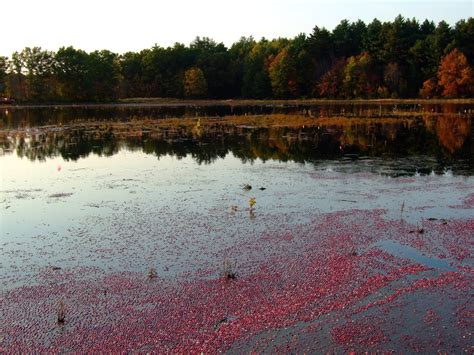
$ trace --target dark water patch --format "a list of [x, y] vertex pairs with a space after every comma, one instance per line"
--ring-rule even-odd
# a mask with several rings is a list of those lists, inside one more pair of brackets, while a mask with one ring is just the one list
[[403, 245], [395, 241], [391, 240], [383, 240], [374, 244], [374, 246], [382, 249], [397, 257], [409, 259], [426, 266], [446, 271], [455, 271], [458, 269], [452, 266], [449, 260], [436, 257], [429, 257], [424, 254], [415, 248], [405, 245]]
[[55, 193], [48, 196], [50, 198], [60, 198], [69, 197], [73, 195], [73, 193]]

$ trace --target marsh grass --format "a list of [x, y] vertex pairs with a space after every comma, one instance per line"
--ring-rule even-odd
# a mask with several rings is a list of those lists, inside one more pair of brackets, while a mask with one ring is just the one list
[[147, 274], [148, 279], [153, 279], [157, 277], [158, 276], [157, 271], [155, 268], [150, 268], [147, 273]]
[[415, 230], [417, 234], [424, 234], [424, 232], [423, 223], [422, 223], [419, 225], [417, 224], [416, 230]]
[[231, 260], [227, 259], [225, 259], [223, 264], [223, 268], [222, 275], [224, 279], [229, 280], [234, 279], [237, 277], [236, 268], [236, 262], [232, 263]]
[[57, 323], [61, 325], [65, 323], [65, 305], [63, 299], [60, 299], [57, 306]]

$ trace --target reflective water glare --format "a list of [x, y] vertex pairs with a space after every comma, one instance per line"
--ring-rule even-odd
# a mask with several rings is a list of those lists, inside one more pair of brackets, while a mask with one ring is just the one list
[[[467, 194], [474, 192], [472, 122], [470, 116], [444, 114], [431, 116], [369, 119], [347, 118], [311, 121], [297, 116], [278, 116], [266, 127], [238, 122], [231, 125], [225, 120], [200, 120], [198, 128], [196, 119], [177, 121], [135, 119], [129, 122], [83, 118], [71, 114], [71, 119], [60, 125], [35, 126], [36, 120], [21, 116], [10, 122], [2, 133], [3, 141], [1, 202], [2, 210], [2, 257], [0, 273], [4, 287], [11, 286], [25, 274], [41, 267], [58, 264], [70, 266], [89, 265], [126, 270], [144, 270], [158, 257], [161, 270], [167, 269], [171, 275], [193, 270], [211, 257], [198, 252], [188, 238], [197, 239], [211, 250], [214, 237], [230, 243], [241, 235], [264, 233], [282, 227], [271, 217], [285, 215], [285, 222], [295, 225], [306, 222], [315, 213], [355, 209], [386, 209], [388, 218], [400, 218], [402, 205], [404, 218], [411, 223], [420, 223], [427, 218], [463, 218], [472, 214], [472, 209], [452, 209], [448, 206], [460, 205]], [[256, 197], [258, 218], [250, 221], [245, 210], [252, 195]], [[175, 249], [180, 242], [188, 246], [181, 251]], [[252, 184], [252, 191], [242, 190], [244, 184]], [[233, 223], [223, 223], [230, 213]], [[18, 129], [18, 120], [29, 128]], [[237, 206], [238, 212], [230, 212], [231, 206]]]
[[[473, 266], [469, 245], [460, 245], [462, 253], [451, 249], [449, 242], [430, 241], [430, 228], [443, 228], [443, 223], [472, 220], [474, 213], [474, 148], [472, 114], [435, 113], [427, 115], [417, 112], [397, 117], [310, 117], [306, 114], [214, 118], [168, 119], [149, 117], [119, 118], [82, 117], [79, 109], [74, 117], [54, 124], [16, 113], [13, 120], [4, 119], [0, 137], [2, 147], [0, 201], [1, 214], [0, 267], [0, 286], [2, 293], [23, 285], [41, 284], [41, 278], [53, 267], [73, 272], [82, 267], [96, 267], [107, 272], [137, 272], [143, 275], [153, 266], [162, 279], [211, 279], [219, 277], [221, 263], [226, 257], [239, 258], [239, 274], [243, 277], [257, 271], [260, 264], [285, 253], [306, 253], [303, 241], [284, 253], [276, 247], [261, 247], [255, 242], [276, 236], [294, 238], [309, 234], [310, 223], [348, 212], [348, 222], [362, 228], [364, 221], [353, 219], [353, 213], [380, 213], [388, 223], [396, 222], [406, 234], [401, 241], [396, 232], [370, 227], [375, 240], [355, 245], [354, 255], [369, 255], [377, 248], [393, 256], [434, 269], [436, 274]], [[328, 224], [327, 230], [321, 230], [321, 235], [338, 234], [342, 228]], [[256, 198], [255, 209], [249, 210], [250, 197]]]

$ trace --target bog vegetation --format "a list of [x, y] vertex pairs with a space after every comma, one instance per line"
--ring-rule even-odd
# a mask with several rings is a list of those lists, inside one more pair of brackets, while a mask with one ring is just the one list
[[39, 47], [27, 48], [12, 54], [10, 58], [0, 57], [0, 96], [12, 97], [18, 102], [101, 102], [134, 97], [161, 97], [215, 99], [240, 98], [264, 99], [323, 98], [393, 98], [472, 97], [474, 93], [473, 65], [474, 61], [474, 19], [461, 20], [452, 27], [442, 20], [437, 25], [427, 20], [423, 22], [398, 16], [391, 22], [381, 22], [375, 19], [368, 25], [361, 21], [351, 22], [344, 20], [332, 31], [316, 26], [310, 35], [301, 34], [292, 39], [280, 38], [272, 40], [243, 37], [229, 48], [208, 38], [197, 37], [188, 47], [179, 43], [167, 48], [157, 46], [137, 52], [118, 54], [105, 50], [88, 53], [72, 47], [64, 47], [55, 52], [43, 50]]

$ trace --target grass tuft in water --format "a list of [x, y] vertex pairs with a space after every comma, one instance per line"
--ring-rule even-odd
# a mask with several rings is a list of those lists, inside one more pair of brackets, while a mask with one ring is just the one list
[[60, 299], [58, 303], [57, 312], [57, 323], [60, 324], [64, 324], [65, 320], [65, 305], [63, 299]]
[[235, 270], [236, 268], [236, 262], [232, 263], [229, 259], [225, 259], [223, 265], [223, 272], [222, 274], [224, 278], [229, 280], [231, 279], [235, 279], [237, 276], [237, 274]]
[[157, 277], [157, 270], [154, 268], [150, 268], [148, 271], [147, 275], [149, 279], [153, 279]]

